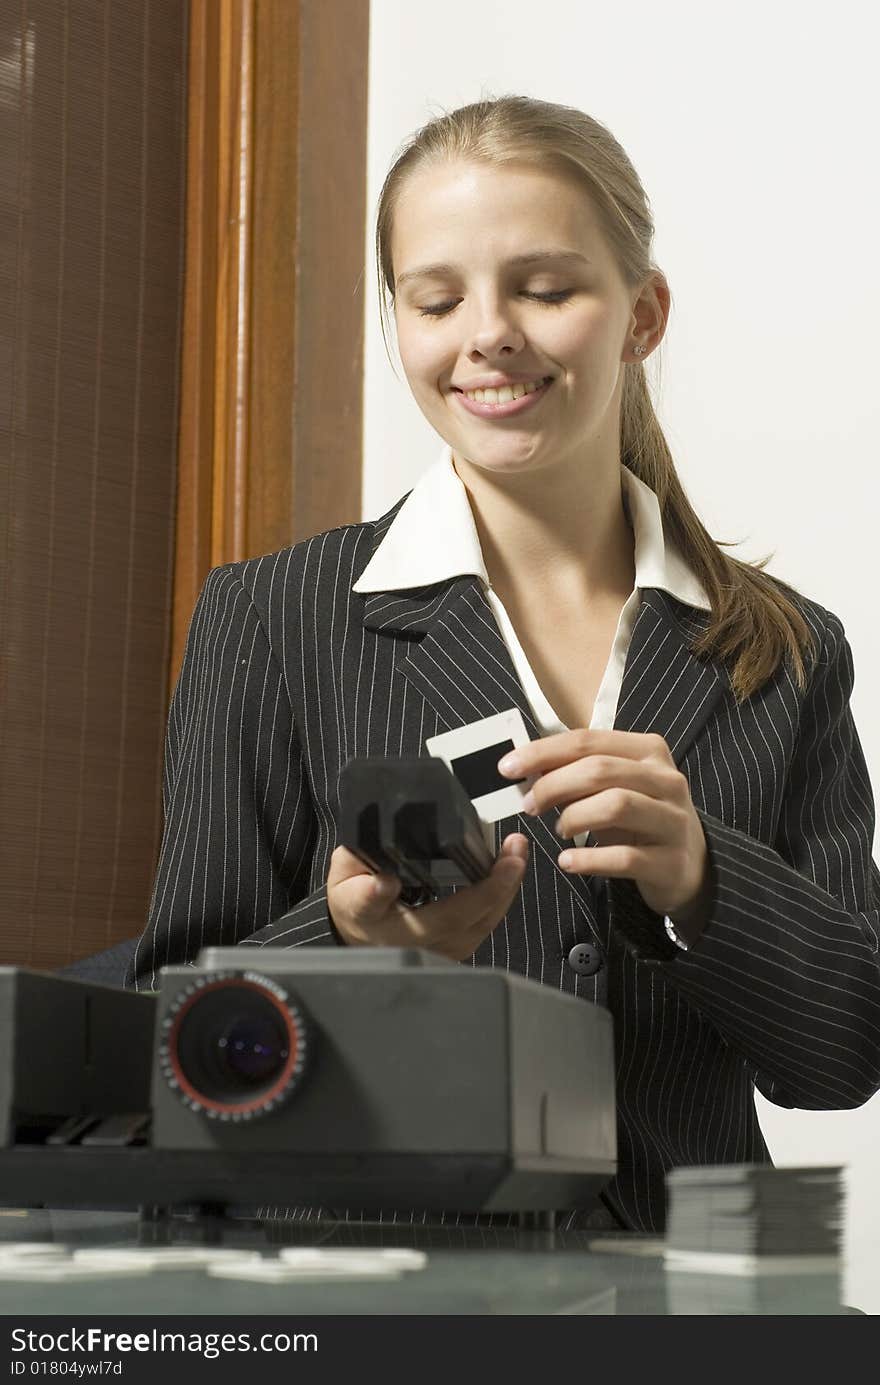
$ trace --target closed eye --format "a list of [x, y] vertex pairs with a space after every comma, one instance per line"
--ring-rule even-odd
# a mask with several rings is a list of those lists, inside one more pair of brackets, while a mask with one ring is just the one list
[[[542, 293], [523, 291], [524, 296], [541, 302], [551, 306], [561, 304], [572, 296], [573, 290], [562, 290]], [[421, 308], [420, 315], [437, 317], [447, 315], [457, 305], [457, 301]]]

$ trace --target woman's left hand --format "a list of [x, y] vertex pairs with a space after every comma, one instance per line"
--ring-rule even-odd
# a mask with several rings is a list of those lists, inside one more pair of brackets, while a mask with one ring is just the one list
[[691, 799], [688, 780], [677, 768], [664, 738], [658, 735], [609, 730], [577, 729], [530, 741], [499, 762], [499, 772], [512, 779], [537, 777], [522, 809], [537, 815], [556, 805], [563, 809], [555, 830], [559, 836], [570, 838], [589, 830], [597, 837], [598, 847], [568, 847], [559, 854], [559, 866], [572, 873], [632, 878], [647, 906], [660, 915], [667, 915], [676, 923], [691, 924], [698, 935], [705, 923], [709, 862], [704, 831]]

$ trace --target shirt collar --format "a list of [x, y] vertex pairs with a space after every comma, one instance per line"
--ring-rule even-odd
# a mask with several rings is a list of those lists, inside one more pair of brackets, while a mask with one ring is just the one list
[[[469, 573], [480, 577], [486, 589], [490, 585], [466, 489], [453, 466], [451, 448], [445, 444], [441, 455], [408, 494], [369, 563], [351, 590], [360, 593], [411, 589], [429, 586]], [[664, 536], [658, 499], [650, 487], [621, 465], [623, 494], [634, 536], [635, 588], [661, 588], [688, 605], [711, 611], [710, 602], [700, 581], [670, 542]]]

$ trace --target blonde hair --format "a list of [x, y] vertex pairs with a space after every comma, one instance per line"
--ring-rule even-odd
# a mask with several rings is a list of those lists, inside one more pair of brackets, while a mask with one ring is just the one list
[[[650, 257], [654, 228], [647, 195], [625, 151], [605, 127], [578, 109], [517, 95], [507, 95], [478, 101], [434, 118], [407, 141], [386, 177], [379, 198], [376, 229], [376, 258], [383, 335], [387, 350], [388, 299], [394, 306], [395, 278], [391, 252], [393, 221], [397, 202], [409, 175], [425, 167], [454, 160], [547, 168], [575, 180], [592, 199], [604, 235], [627, 287], [641, 287], [658, 268]], [[652, 402], [644, 363], [626, 363], [620, 413], [620, 453], [622, 463], [657, 494], [665, 533], [701, 581], [713, 608], [706, 626], [690, 646], [694, 655], [726, 662], [736, 701], [744, 700], [768, 681], [786, 656], [798, 689], [805, 690], [807, 679], [802, 651], [816, 652], [816, 638], [797, 605], [798, 591], [762, 570], [771, 555], [751, 564], [720, 551], [733, 543], [712, 539], [687, 500]]]

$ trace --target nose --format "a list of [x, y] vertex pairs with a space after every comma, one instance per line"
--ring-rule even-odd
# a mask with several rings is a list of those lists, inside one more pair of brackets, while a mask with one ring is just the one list
[[497, 300], [474, 308], [467, 349], [470, 357], [476, 354], [490, 358], [503, 352], [520, 351], [524, 343], [524, 337], [509, 311]]

